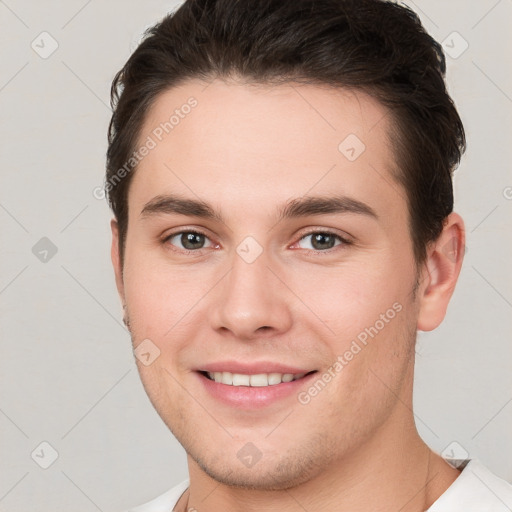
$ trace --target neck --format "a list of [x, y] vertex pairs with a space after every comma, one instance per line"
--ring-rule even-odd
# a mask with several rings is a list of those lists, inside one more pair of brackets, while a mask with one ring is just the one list
[[258, 490], [234, 488], [217, 482], [211, 478], [189, 457], [190, 488], [175, 510], [183, 511], [193, 510], [215, 512], [289, 512], [303, 510], [310, 512], [326, 512], [334, 510], [341, 512], [350, 512], [399, 510], [403, 512], [422, 512], [428, 509], [451, 484], [460, 473], [428, 448], [418, 435], [412, 419], [405, 423], [402, 415], [396, 415], [396, 419], [391, 417], [377, 434], [349, 454], [344, 455], [315, 477], [300, 485], [284, 490]]

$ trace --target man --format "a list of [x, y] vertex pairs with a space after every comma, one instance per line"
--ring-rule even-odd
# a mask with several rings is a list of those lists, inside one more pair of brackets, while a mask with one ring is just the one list
[[464, 249], [464, 224], [453, 210], [452, 173], [465, 146], [464, 129], [444, 86], [445, 63], [440, 46], [428, 36], [415, 15], [405, 7], [379, 0], [191, 0], [152, 29], [114, 80], [106, 186], [114, 213], [112, 255], [117, 284], [145, 389], [156, 410], [187, 452], [190, 479], [135, 511], [399, 511], [510, 510], [512, 489], [475, 460], [450, 465], [421, 441], [414, 424], [412, 394], [416, 332], [434, 330], [442, 321], [460, 271]]

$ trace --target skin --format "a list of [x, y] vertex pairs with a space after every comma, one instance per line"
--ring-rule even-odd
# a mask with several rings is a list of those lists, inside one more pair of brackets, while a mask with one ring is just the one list
[[[428, 247], [428, 258], [419, 268], [414, 259], [405, 192], [393, 177], [396, 164], [389, 137], [391, 118], [385, 107], [363, 93], [310, 85], [261, 86], [215, 80], [208, 84], [191, 80], [160, 95], [147, 115], [139, 138], [141, 142], [192, 95], [199, 104], [140, 162], [129, 191], [129, 217], [123, 269], [119, 257], [119, 235], [116, 222], [112, 220], [112, 259], [134, 346], [149, 338], [161, 354], [149, 367], [137, 362], [146, 392], [161, 417], [187, 451], [191, 485], [174, 510], [220, 511], [299, 511], [426, 510], [460, 474], [426, 446], [417, 433], [412, 408], [415, 331], [435, 329], [443, 319], [462, 264], [464, 241], [463, 220], [452, 212], [439, 239]], [[194, 370], [209, 362], [230, 359], [246, 361], [276, 361], [325, 373], [365, 328], [371, 326], [397, 302], [402, 310], [305, 406], [294, 395], [260, 410], [238, 410], [218, 402], [203, 389]], [[319, 214], [279, 220], [279, 210], [291, 200], [305, 197], [330, 197], [339, 193], [370, 206], [377, 217], [351, 212]], [[149, 202], [166, 193], [204, 202], [221, 215], [223, 221], [173, 213], [140, 214]], [[350, 133], [365, 143], [366, 150], [352, 163], [337, 148]], [[206, 234], [204, 249], [187, 251], [174, 234], [192, 229]], [[334, 233], [349, 241], [327, 250], [313, 247], [310, 231]], [[235, 249], [249, 235], [263, 248], [260, 256], [249, 265]], [[236, 454], [249, 441], [263, 454], [254, 467], [246, 468]]]

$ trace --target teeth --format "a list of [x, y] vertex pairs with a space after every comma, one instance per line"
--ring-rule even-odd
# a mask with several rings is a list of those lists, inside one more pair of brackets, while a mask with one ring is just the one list
[[262, 387], [270, 386], [297, 380], [305, 376], [305, 373], [299, 374], [283, 374], [279, 373], [259, 374], [250, 375], [244, 374], [239, 374], [228, 372], [207, 372], [209, 378], [215, 382], [228, 385], [239, 386]]
[[268, 386], [268, 378], [267, 374], [257, 374], [255, 375], [251, 375], [250, 378], [250, 386], [255, 387], [261, 387]]
[[269, 374], [268, 375], [268, 383], [269, 385], [273, 385], [280, 384], [282, 381], [282, 374], [278, 373], [271, 373]]
[[232, 385], [233, 379], [233, 374], [229, 372], [216, 372], [217, 375], [220, 374], [220, 379], [216, 378], [215, 379], [218, 383], [219, 381], [225, 384]]
[[239, 374], [233, 374], [232, 379], [232, 383], [230, 383], [234, 386], [250, 386], [250, 377], [249, 375]]

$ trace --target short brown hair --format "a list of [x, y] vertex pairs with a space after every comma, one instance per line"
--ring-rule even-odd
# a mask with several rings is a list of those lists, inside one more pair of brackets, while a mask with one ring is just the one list
[[[383, 0], [188, 0], [176, 11], [147, 31], [144, 39], [115, 77], [111, 92], [113, 115], [109, 126], [106, 181], [109, 202], [119, 225], [121, 259], [123, 255], [128, 219], [128, 190], [136, 165], [127, 166], [147, 113], [159, 94], [188, 79], [205, 79], [238, 77], [254, 83], [277, 84], [295, 81], [361, 90], [371, 95], [392, 111], [396, 136], [393, 140], [398, 170], [396, 178], [406, 191], [410, 220], [410, 231], [417, 263], [424, 261], [427, 244], [437, 239], [443, 228], [443, 222], [453, 209], [452, 173], [465, 149], [465, 135], [461, 120], [445, 86], [445, 59], [441, 46], [426, 33], [417, 15], [406, 7]], [[120, 168], [125, 170], [123, 179], [114, 181]]]

